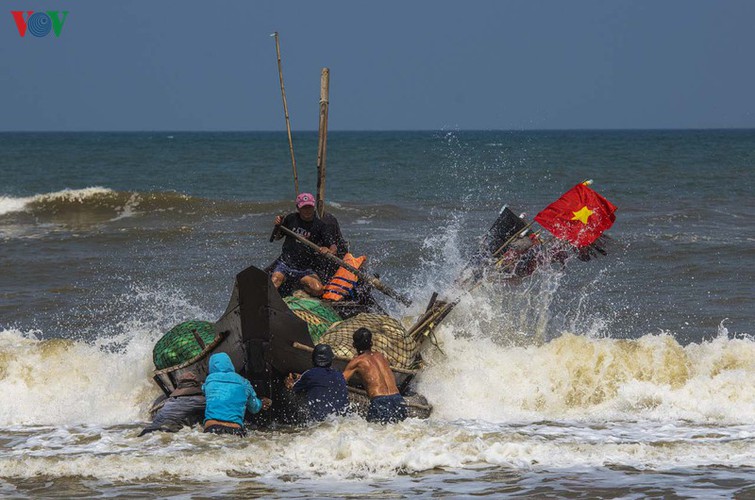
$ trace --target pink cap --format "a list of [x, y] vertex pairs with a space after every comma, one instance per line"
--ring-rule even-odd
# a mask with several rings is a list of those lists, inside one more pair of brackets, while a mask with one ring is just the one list
[[296, 201], [296, 207], [301, 208], [305, 206], [315, 206], [315, 199], [311, 193], [302, 193], [297, 196]]

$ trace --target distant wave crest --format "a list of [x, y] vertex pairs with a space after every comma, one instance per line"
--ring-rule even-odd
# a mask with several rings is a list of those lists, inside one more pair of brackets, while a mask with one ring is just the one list
[[[215, 199], [199, 197], [172, 191], [141, 192], [119, 191], [99, 186], [80, 189], [69, 189], [23, 197], [0, 196], [0, 220], [9, 220], [14, 224], [43, 224], [48, 223], [79, 227], [117, 221], [147, 215], [173, 217], [180, 213], [188, 219], [198, 220], [208, 216], [227, 215], [233, 217], [290, 213], [294, 210], [293, 200], [261, 200]], [[345, 206], [339, 203], [328, 202], [327, 206], [333, 209], [336, 214], [348, 212], [360, 213], [365, 210], [369, 213], [378, 212], [384, 218], [398, 217], [403, 213], [400, 208], [390, 205], [374, 205], [366, 207]]]
[[69, 223], [79, 225], [117, 220], [148, 213], [170, 212], [174, 213], [237, 212], [242, 213], [271, 211], [275, 203], [257, 204], [241, 202], [211, 200], [176, 192], [139, 192], [117, 191], [105, 187], [95, 186], [81, 189], [67, 189], [25, 197], [0, 196], [0, 216], [26, 214], [34, 216], [39, 222]]
[[16, 197], [0, 196], [0, 216], [13, 212], [28, 211], [33, 211], [35, 207], [56, 204], [60, 206], [67, 204], [83, 204], [87, 201], [114, 195], [114, 191], [106, 188], [97, 186], [80, 189], [66, 189], [54, 192], [34, 195], [29, 197]]

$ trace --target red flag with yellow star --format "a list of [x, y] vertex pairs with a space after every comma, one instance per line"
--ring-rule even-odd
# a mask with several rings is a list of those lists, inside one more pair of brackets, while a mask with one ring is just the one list
[[615, 219], [614, 211], [618, 208], [582, 182], [572, 188], [543, 210], [534, 218], [541, 226], [549, 231], [557, 238], [566, 240], [580, 248], [588, 245], [595, 241], [604, 231], [611, 227]]

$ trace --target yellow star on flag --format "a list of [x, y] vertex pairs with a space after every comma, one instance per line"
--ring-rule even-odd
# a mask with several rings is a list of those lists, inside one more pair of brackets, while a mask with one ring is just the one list
[[573, 212], [574, 216], [571, 220], [578, 220], [587, 226], [589, 217], [595, 212], [591, 210], [586, 206], [583, 206], [579, 211]]

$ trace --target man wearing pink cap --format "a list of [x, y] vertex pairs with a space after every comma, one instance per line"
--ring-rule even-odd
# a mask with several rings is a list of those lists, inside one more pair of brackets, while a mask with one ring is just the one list
[[[322, 282], [315, 269], [323, 265], [322, 258], [318, 256], [308, 247], [300, 243], [290, 236], [286, 236], [283, 246], [281, 255], [273, 268], [272, 279], [273, 283], [277, 289], [287, 280], [298, 282], [306, 292], [313, 296], [321, 296], [324, 290]], [[320, 253], [336, 253], [336, 244], [333, 232], [315, 215], [315, 197], [310, 193], [302, 193], [297, 196], [296, 201], [297, 212], [289, 214], [284, 218], [278, 215], [275, 219], [275, 226], [281, 225], [302, 236], [320, 247]], [[279, 232], [275, 232], [275, 239], [279, 239], [284, 236]]]

